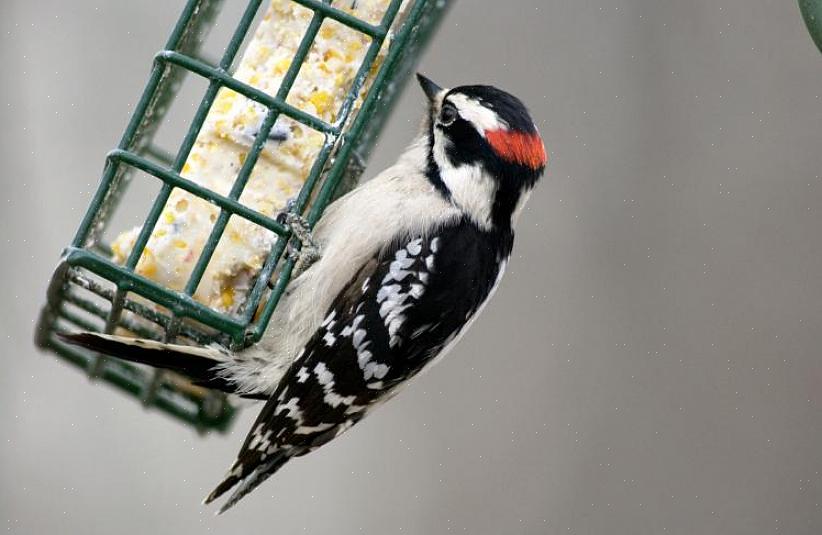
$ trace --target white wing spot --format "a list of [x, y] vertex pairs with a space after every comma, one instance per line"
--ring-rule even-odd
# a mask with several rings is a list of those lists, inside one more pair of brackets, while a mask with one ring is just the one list
[[425, 290], [424, 286], [421, 284], [412, 284], [411, 287], [409, 294], [415, 299], [419, 299], [423, 294]]
[[320, 362], [315, 366], [314, 371], [320, 384], [323, 386], [330, 384], [334, 385], [333, 384], [333, 374], [329, 371], [324, 363]]
[[344, 337], [350, 337], [354, 331], [357, 330], [360, 324], [364, 319], [364, 314], [359, 314], [361, 315], [357, 315], [350, 325], [344, 327], [340, 334]]
[[388, 334], [393, 338], [396, 334], [402, 325], [405, 319], [405, 317], [399, 313], [394, 316], [390, 318], [388, 325]]
[[264, 424], [260, 423], [254, 428], [252, 440], [249, 444], [249, 449], [256, 449], [258, 445], [262, 439], [262, 435]]
[[341, 396], [333, 391], [335, 383], [333, 374], [328, 369], [324, 363], [320, 362], [315, 366], [314, 371], [320, 384], [323, 388], [325, 394], [323, 400], [329, 405], [335, 408], [342, 404], [347, 405], [351, 405], [357, 397], [353, 395], [347, 396]]
[[324, 327], [328, 326], [334, 319], [336, 315], [336, 311], [332, 310], [323, 321], [321, 326]]
[[434, 255], [432, 254], [427, 256], [425, 260], [426, 264], [426, 267], [430, 273], [434, 271]]
[[291, 397], [287, 403], [278, 405], [275, 414], [279, 415], [285, 412], [288, 418], [296, 422], [298, 426], [302, 424], [303, 418], [302, 412], [299, 406], [299, 397]]
[[297, 428], [294, 432], [296, 434], [307, 435], [325, 431], [333, 428], [335, 424], [329, 423], [321, 423], [315, 426], [301, 426]]
[[371, 352], [367, 350], [362, 351], [358, 353], [358, 363], [359, 367], [363, 370], [373, 356]]
[[422, 248], [422, 238], [418, 238], [410, 242], [406, 247], [407, 253], [413, 256], [417, 256], [421, 252]]
[[386, 375], [390, 368], [387, 365], [374, 362], [369, 362], [366, 366], [364, 370], [364, 377], [366, 381], [372, 378], [381, 379]]
[[416, 261], [412, 258], [408, 258], [408, 252], [404, 249], [399, 249], [395, 255], [395, 260], [389, 265], [389, 272], [384, 278], [382, 282], [384, 284], [393, 280], [398, 282], [401, 281], [412, 272], [406, 270]]
[[378, 303], [382, 303], [388, 299], [396, 300], [400, 294], [401, 286], [398, 284], [392, 284], [390, 285], [383, 285], [378, 292], [376, 298]]
[[366, 334], [365, 329], [359, 329], [354, 332], [352, 340], [352, 344], [353, 344], [355, 348], [359, 348], [361, 346]]

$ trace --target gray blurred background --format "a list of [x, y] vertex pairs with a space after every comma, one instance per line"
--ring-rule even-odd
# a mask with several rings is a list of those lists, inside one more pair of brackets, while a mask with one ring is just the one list
[[[257, 410], [244, 410], [230, 434], [202, 437], [108, 388], [90, 384], [78, 371], [32, 347], [32, 329], [49, 277], [97, 185], [105, 153], [116, 144], [147, 77], [151, 57], [163, 44], [183, 2], [1, 1], [0, 6], [0, 244], [0, 338], [3, 342], [0, 393], [0, 529], [12, 533], [296, 533], [817, 534], [822, 532], [822, 251], [822, 57], [812, 44], [793, 0], [458, 1], [422, 61], [420, 68], [445, 86], [484, 81], [506, 88], [528, 102], [552, 156], [547, 176], [521, 220], [514, 260], [496, 299], [449, 358], [340, 440], [291, 464], [223, 518], [199, 504], [232, 460]], [[392, 161], [410, 138], [422, 108], [422, 96], [407, 90], [372, 159], [371, 174]]]

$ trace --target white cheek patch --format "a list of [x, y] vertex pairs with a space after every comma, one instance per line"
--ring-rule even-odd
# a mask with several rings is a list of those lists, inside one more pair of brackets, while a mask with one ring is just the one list
[[497, 189], [497, 184], [491, 176], [483, 171], [481, 164], [453, 166], [446, 153], [446, 144], [448, 140], [438, 131], [435, 135], [433, 151], [434, 158], [439, 168], [441, 179], [450, 193], [452, 201], [462, 212], [469, 216], [482, 228], [489, 228], [491, 224], [492, 209]]
[[480, 134], [486, 131], [490, 131], [510, 128], [507, 124], [499, 118], [495, 112], [482, 104], [477, 100], [461, 94], [455, 94], [449, 96], [447, 100], [453, 103], [458, 110], [461, 117], [473, 124]]
[[449, 189], [456, 204], [483, 228], [490, 227], [493, 205], [497, 189], [497, 185], [493, 178], [483, 170], [480, 164], [474, 165], [464, 165], [441, 174], [443, 181]]

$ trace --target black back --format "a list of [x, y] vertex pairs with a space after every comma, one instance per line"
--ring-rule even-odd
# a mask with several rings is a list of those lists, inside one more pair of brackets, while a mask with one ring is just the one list
[[372, 405], [388, 394], [398, 385], [418, 372], [458, 335], [489, 295], [498, 278], [501, 266], [510, 254], [514, 236], [510, 233], [505, 236], [481, 230], [467, 220], [458, 220], [431, 234], [397, 242], [367, 262], [351, 283], [338, 294], [321, 326], [292, 365], [253, 425], [230, 476], [224, 483], [227, 488], [266, 463], [284, 454], [289, 457], [305, 454], [325, 443], [361, 419]]

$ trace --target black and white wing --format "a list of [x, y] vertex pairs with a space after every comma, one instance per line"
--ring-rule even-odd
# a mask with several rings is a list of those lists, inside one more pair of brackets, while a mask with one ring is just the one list
[[210, 502], [239, 483], [239, 487], [220, 511], [226, 510], [277, 470], [290, 458], [310, 452], [338, 435], [362, 418], [374, 403], [420, 370], [457, 336], [488, 296], [510, 252], [510, 242], [500, 251], [498, 237], [492, 237], [466, 222], [456, 222], [429, 236], [420, 236], [398, 243], [365, 263], [356, 276], [335, 298], [321, 326], [310, 339], [260, 413], [227, 477], [205, 501]]

